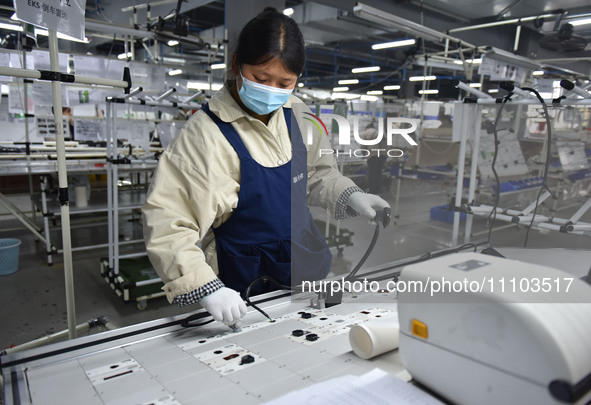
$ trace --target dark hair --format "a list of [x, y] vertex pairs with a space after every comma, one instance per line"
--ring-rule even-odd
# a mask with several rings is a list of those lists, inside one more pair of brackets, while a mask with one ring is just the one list
[[263, 64], [275, 58], [281, 60], [289, 71], [299, 75], [303, 72], [306, 57], [303, 36], [295, 21], [272, 7], [268, 7], [245, 25], [239, 36], [235, 52], [238, 65], [245, 64], [256, 65]]

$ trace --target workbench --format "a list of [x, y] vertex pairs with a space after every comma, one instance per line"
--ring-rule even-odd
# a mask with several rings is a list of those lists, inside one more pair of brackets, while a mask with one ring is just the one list
[[404, 371], [397, 350], [370, 360], [362, 360], [351, 351], [347, 333], [351, 325], [378, 318], [392, 317], [392, 322], [397, 322], [395, 294], [382, 294], [369, 300], [361, 296], [349, 295], [342, 304], [325, 309], [310, 308], [310, 294], [293, 299], [284, 292], [274, 292], [253, 298], [274, 319], [272, 323], [251, 308], [241, 323], [242, 331], [235, 333], [222, 323], [217, 322], [195, 327], [183, 327], [178, 323], [189, 315], [206, 317], [191, 322], [196, 325], [212, 318], [201, 310], [172, 318], [158, 320], [1, 357], [6, 404], [151, 404], [192, 404], [217, 403], [245, 405], [263, 403], [294, 390], [335, 377], [349, 374], [360, 375], [378, 367], [393, 375]]

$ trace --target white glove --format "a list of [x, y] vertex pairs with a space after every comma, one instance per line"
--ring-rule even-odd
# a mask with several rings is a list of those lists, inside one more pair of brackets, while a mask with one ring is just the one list
[[246, 305], [238, 293], [230, 288], [224, 287], [202, 298], [199, 302], [203, 308], [207, 310], [212, 316], [214, 320], [222, 322], [227, 325], [235, 325], [247, 312]]
[[369, 194], [361, 192], [356, 191], [351, 194], [348, 199], [347, 205], [360, 214], [368, 217], [372, 219], [376, 217], [376, 210], [382, 210], [385, 208], [390, 208], [390, 206], [385, 200], [378, 196], [373, 194]]

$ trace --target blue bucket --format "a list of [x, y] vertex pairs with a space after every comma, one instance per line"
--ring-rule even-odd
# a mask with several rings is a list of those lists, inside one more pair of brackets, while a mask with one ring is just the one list
[[17, 239], [7, 238], [3, 239], [0, 239], [0, 275], [8, 275], [16, 272], [18, 268], [19, 252], [19, 248], [21, 241]]

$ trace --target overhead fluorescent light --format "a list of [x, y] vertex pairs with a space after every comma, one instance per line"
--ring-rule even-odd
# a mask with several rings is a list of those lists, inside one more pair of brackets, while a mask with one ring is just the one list
[[349, 87], [335, 87], [331, 90], [334, 92], [345, 92], [349, 90]]
[[294, 11], [294, 9], [292, 8], [287, 8], [283, 10], [283, 14], [287, 16], [289, 16], [293, 15]]
[[418, 93], [421, 94], [427, 94], [425, 95], [434, 94], [438, 94], [439, 90], [435, 89], [430, 89], [426, 90], [419, 90]]
[[467, 84], [459, 80], [457, 84], [458, 85], [454, 86], [468, 93], [480, 98], [490, 98], [492, 97], [488, 94], [476, 89], [481, 87], [481, 83], [471, 83]]
[[331, 95], [331, 99], [356, 99], [360, 97], [360, 95], [359, 94], [345, 93], [332, 93]]
[[181, 58], [168, 57], [164, 56], [162, 60], [166, 63], [173, 64], [178, 64], [183, 65], [185, 64], [185, 60]]
[[535, 70], [537, 71], [533, 71], [532, 74], [532, 75], [536, 76], [540, 76], [544, 74], [544, 71], [542, 70]]
[[459, 60], [454, 60], [454, 63], [459, 65], [463, 65], [464, 63], [471, 64], [481, 64], [482, 62], [482, 58], [478, 58], [476, 59], [465, 59], [465, 61]]
[[419, 58], [413, 61], [413, 65], [423, 66], [421, 67], [427, 66], [430, 68], [440, 68], [448, 70], [459, 71], [465, 72], [463, 68], [461, 61], [459, 65], [455, 63], [448, 62], [441, 62], [430, 59], [426, 61], [422, 58]]
[[445, 34], [414, 22], [385, 12], [376, 8], [358, 2], [357, 5], [352, 9], [355, 15], [366, 20], [374, 22], [386, 27], [391, 28], [416, 36], [429, 40], [437, 42], [441, 42], [445, 38]]
[[358, 84], [359, 82], [359, 80], [357, 79], [342, 79], [344, 80], [339, 80], [338, 83], [339, 85], [354, 84]]
[[432, 81], [438, 79], [436, 78], [438, 77], [430, 75], [432, 76], [413, 76], [408, 79], [410, 81]]
[[379, 100], [380, 99], [376, 96], [370, 95], [361, 95], [360, 99], [363, 101], [369, 101], [374, 102]]
[[301, 87], [299, 88], [304, 87], [304, 83], [300, 82], [299, 84], [298, 82], [298, 87]]
[[406, 46], [413, 45], [416, 43], [416, 39], [405, 39], [407, 40], [402, 40], [390, 42], [374, 44], [371, 48], [375, 50], [384, 49], [389, 48]]
[[492, 89], [488, 90], [488, 93], [498, 93], [499, 91], [499, 89]]
[[[86, 44], [90, 42], [90, 39], [86, 37], [82, 40], [57, 32], [57, 38], [60, 39], [71, 41], [73, 42], [86, 43]], [[49, 36], [49, 34], [48, 30], [35, 27], [35, 35], [45, 36]]]
[[351, 73], [360, 73], [375, 72], [380, 70], [380, 66], [372, 66], [368, 67], [353, 68]]
[[386, 85], [388, 86], [384, 86], [383, 90], [398, 90], [402, 87], [399, 85]]
[[173, 69], [175, 70], [170, 70], [168, 73], [169, 76], [173, 76], [181, 74], [183, 72], [182, 69]]
[[226, 64], [224, 63], [219, 63], [217, 64], [213, 64], [209, 67], [213, 70], [218, 69], [224, 69], [226, 68]]
[[383, 91], [379, 90], [375, 90], [373, 91], [367, 91], [367, 95], [382, 95], [383, 93]]
[[23, 30], [22, 26], [18, 25], [4, 23], [0, 23], [0, 29], [10, 30], [15, 31], [22, 32]]
[[189, 82], [187, 83], [187, 87], [188, 89], [199, 90], [211, 90], [216, 91], [222, 88], [224, 84], [218, 83], [212, 83], [210, 88], [209, 83], [205, 82]]
[[175, 40], [169, 40], [167, 43], [167, 45], [172, 47], [178, 45], [179, 43], [179, 41]]
[[128, 53], [123, 53], [118, 55], [117, 58], [121, 60], [124, 59], [133, 57], [132, 56], [132, 52], [126, 52]]
[[571, 25], [576, 26], [580, 25], [591, 24], [591, 18], [584, 18], [582, 19], [575, 19], [577, 20], [568, 21]]

